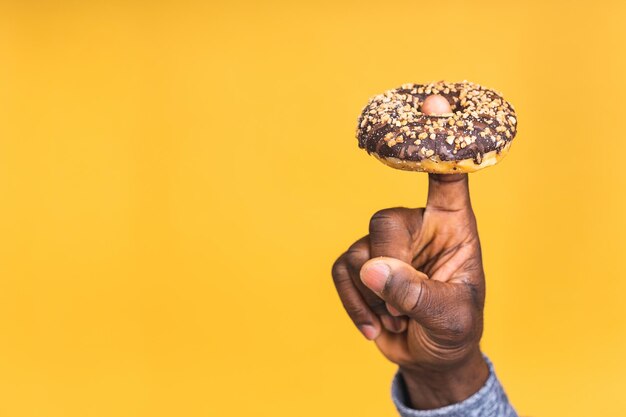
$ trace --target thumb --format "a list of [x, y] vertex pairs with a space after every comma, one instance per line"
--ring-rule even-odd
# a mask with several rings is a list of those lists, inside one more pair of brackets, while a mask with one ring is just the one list
[[366, 262], [361, 269], [360, 275], [362, 282], [394, 308], [403, 314], [417, 321], [422, 325], [433, 330], [439, 330], [459, 318], [460, 309], [467, 304], [468, 298], [464, 286], [430, 279], [423, 273], [415, 269], [410, 265], [397, 259], [385, 257], [379, 257]]

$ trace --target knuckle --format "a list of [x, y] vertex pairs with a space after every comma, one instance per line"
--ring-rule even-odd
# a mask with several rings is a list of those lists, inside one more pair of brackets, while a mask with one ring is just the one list
[[363, 324], [368, 324], [372, 322], [372, 318], [370, 309], [360, 298], [357, 293], [349, 292], [340, 293], [340, 300], [347, 314], [356, 325]]
[[369, 260], [369, 255], [368, 251], [361, 247], [352, 245], [344, 255], [345, 262], [348, 268], [358, 271], [367, 260]]
[[389, 314], [388, 310], [387, 310], [385, 301], [378, 299], [379, 300], [368, 301], [368, 305], [371, 310], [378, 315]]
[[370, 219], [369, 227], [370, 233], [375, 233], [387, 230], [396, 226], [398, 222], [398, 218], [397, 213], [395, 209], [388, 208], [377, 211]]
[[357, 325], [369, 322], [368, 317], [368, 313], [365, 307], [360, 304], [349, 303], [344, 305], [345, 310], [348, 314]]
[[331, 270], [331, 274], [334, 282], [336, 283], [342, 279], [346, 271], [346, 267], [345, 254], [339, 257], [333, 264]]

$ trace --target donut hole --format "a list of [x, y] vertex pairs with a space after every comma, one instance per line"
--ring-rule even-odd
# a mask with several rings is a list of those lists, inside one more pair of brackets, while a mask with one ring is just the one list
[[[466, 102], [466, 106], [461, 106], [460, 101], [456, 95], [456, 101], [454, 96], [451, 94], [447, 94], [439, 93], [439, 95], [445, 98], [450, 106], [452, 114], [458, 111], [463, 111], [464, 108], [468, 106]], [[419, 105], [417, 109], [419, 112], [424, 113], [422, 108], [424, 101], [428, 96], [425, 96], [421, 101], [420, 99]], [[449, 117], [446, 115], [440, 115], [434, 114], [429, 117]]]

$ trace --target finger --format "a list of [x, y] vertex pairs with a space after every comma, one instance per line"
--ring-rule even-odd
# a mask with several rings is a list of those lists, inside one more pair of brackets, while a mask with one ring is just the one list
[[471, 208], [468, 181], [468, 174], [429, 174], [429, 181], [427, 205], [427, 209], [433, 209], [443, 211], [459, 211]]
[[402, 333], [407, 329], [408, 325], [408, 318], [404, 316], [402, 317], [396, 317], [389, 315], [384, 315], [380, 317], [383, 325], [388, 331], [395, 333]]
[[[467, 174], [456, 174], [452, 175], [446, 174], [429, 174], [429, 178], [428, 207], [443, 210], [457, 210], [465, 208], [469, 206], [469, 194], [467, 178]], [[451, 108], [449, 103], [445, 97], [436, 94], [428, 96], [424, 101], [422, 105], [422, 112], [427, 115], [435, 115], [451, 113]]]
[[[370, 251], [370, 257], [389, 256], [409, 262], [411, 261], [411, 243], [412, 239], [411, 214], [412, 210], [404, 208], [382, 209], [371, 217], [369, 229]], [[392, 333], [400, 333], [406, 330], [407, 326], [407, 322], [406, 318], [400, 317], [394, 317], [386, 307], [383, 300], [364, 285], [360, 278], [361, 267], [355, 274], [355, 278], [366, 288], [367, 293], [372, 295], [368, 299], [375, 297], [377, 306], [375, 311], [379, 314], [383, 326]]]
[[346, 266], [354, 285], [357, 289], [370, 309], [379, 317], [382, 324], [388, 331], [395, 333], [400, 333], [407, 329], [407, 321], [406, 317], [391, 317], [390, 313], [393, 315], [382, 299], [363, 284], [360, 278], [360, 272], [361, 268], [370, 258], [370, 243], [369, 236], [365, 236], [353, 244], [344, 255]]
[[471, 323], [471, 314], [468, 318], [466, 308], [470, 306], [470, 297], [469, 290], [465, 285], [442, 282], [429, 279], [426, 275], [418, 271], [408, 264], [399, 260], [391, 258], [378, 258], [367, 262], [363, 267], [361, 273], [361, 278], [365, 285], [400, 312], [417, 321], [425, 327], [434, 330], [451, 330], [455, 333], [465, 331], [465, 326]]
[[446, 98], [441, 95], [436, 94], [426, 97], [422, 105], [422, 113], [429, 115], [438, 115], [450, 113], [452, 112], [450, 104]]
[[370, 246], [370, 256], [373, 258], [381, 256], [388, 256], [408, 262], [412, 259], [410, 254], [412, 235], [412, 231], [415, 227], [411, 209], [403, 208], [392, 208], [380, 210], [372, 216], [369, 226]]
[[386, 303], [386, 307], [389, 312], [392, 316], [396, 316], [396, 317], [404, 315], [394, 307], [388, 303]]
[[371, 258], [370, 251], [370, 243], [369, 236], [365, 236], [357, 241], [348, 249], [344, 255], [346, 266], [354, 285], [358, 290], [365, 301], [370, 308], [375, 314], [380, 315], [388, 314], [384, 301], [377, 295], [364, 285], [360, 278], [360, 271], [363, 265]]
[[379, 320], [369, 307], [354, 284], [351, 278], [346, 264], [345, 257], [341, 256], [334, 264], [332, 270], [332, 275], [334, 283], [341, 301], [346, 311], [353, 322], [362, 334], [369, 340], [375, 339], [380, 333], [381, 329], [381, 325]]

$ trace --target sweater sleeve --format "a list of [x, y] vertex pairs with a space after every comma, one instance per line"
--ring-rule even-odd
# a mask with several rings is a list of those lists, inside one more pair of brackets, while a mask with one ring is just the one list
[[404, 381], [400, 373], [397, 373], [392, 384], [392, 398], [397, 409], [402, 417], [517, 417], [517, 414], [509, 402], [505, 392], [495, 374], [493, 364], [486, 358], [485, 358], [489, 368], [489, 376], [485, 384], [474, 394], [468, 398], [458, 403], [449, 405], [441, 408], [428, 410], [416, 410], [409, 407]]

